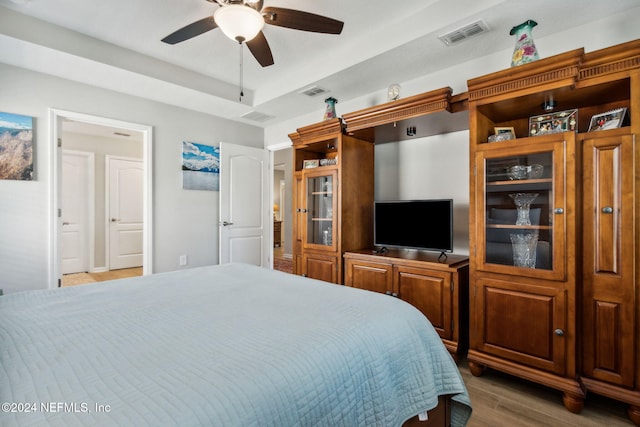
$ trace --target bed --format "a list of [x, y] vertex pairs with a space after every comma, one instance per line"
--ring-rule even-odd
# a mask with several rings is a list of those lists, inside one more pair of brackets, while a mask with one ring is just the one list
[[226, 264], [60, 289], [15, 293], [0, 297], [0, 426], [270, 426], [402, 426], [425, 414], [431, 419], [417, 425], [449, 424], [462, 427], [470, 416], [471, 408], [466, 389], [454, 362], [424, 315], [403, 301], [380, 294], [327, 283], [244, 264]]

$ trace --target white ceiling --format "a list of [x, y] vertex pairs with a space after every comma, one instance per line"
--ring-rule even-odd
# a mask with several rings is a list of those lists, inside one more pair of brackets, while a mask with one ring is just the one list
[[[324, 98], [330, 95], [343, 101], [385, 89], [390, 83], [409, 81], [449, 66], [510, 48], [516, 42], [508, 35], [511, 27], [528, 19], [535, 19], [539, 24], [534, 31], [534, 38], [546, 36], [640, 6], [638, 0], [591, 1], [579, 0], [404, 0], [396, 2], [376, 0], [265, 0], [265, 5], [302, 10], [345, 21], [343, 33], [337, 36], [304, 32], [266, 25], [264, 31], [273, 53], [275, 65], [262, 69], [245, 48], [244, 73], [245, 98], [239, 103], [239, 46], [217, 29], [173, 46], [159, 41], [166, 35], [192, 22], [212, 14], [219, 5], [201, 0], [0, 0], [0, 62], [23, 67], [264, 127], [324, 108]], [[437, 37], [478, 19], [484, 19], [491, 31], [447, 48]], [[298, 92], [316, 84], [331, 92], [312, 99]], [[254, 111], [273, 116], [270, 120], [258, 122], [242, 119], [242, 115]]]

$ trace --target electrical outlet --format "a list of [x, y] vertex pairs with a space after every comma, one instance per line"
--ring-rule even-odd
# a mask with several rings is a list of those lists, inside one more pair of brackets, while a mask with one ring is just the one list
[[180, 266], [184, 266], [187, 265], [187, 255], [181, 255], [179, 258], [179, 264]]

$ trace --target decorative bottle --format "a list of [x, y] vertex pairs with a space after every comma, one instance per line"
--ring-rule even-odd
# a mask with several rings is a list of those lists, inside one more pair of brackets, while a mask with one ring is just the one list
[[527, 21], [512, 28], [509, 35], [516, 35], [516, 42], [511, 62], [511, 66], [517, 66], [537, 60], [539, 57], [538, 52], [535, 46], [531, 33], [532, 29], [538, 24], [532, 20], [527, 20]]

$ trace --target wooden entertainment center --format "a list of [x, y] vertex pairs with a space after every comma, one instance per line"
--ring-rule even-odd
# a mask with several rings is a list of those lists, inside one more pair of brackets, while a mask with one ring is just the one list
[[[572, 412], [581, 412], [587, 392], [593, 392], [627, 403], [630, 420], [640, 426], [640, 160], [637, 136], [640, 132], [640, 40], [634, 41], [589, 53], [578, 49], [469, 80], [467, 93], [455, 95], [445, 88], [343, 115], [342, 121], [336, 119], [301, 128], [291, 135], [294, 151], [294, 274], [394, 295], [413, 304], [431, 320], [450, 352], [459, 357], [467, 350], [467, 324], [469, 366], [473, 375], [480, 376], [487, 367], [562, 391], [565, 407]], [[469, 258], [451, 255], [443, 262], [434, 254], [394, 250], [383, 254], [373, 253], [373, 144], [394, 140], [393, 127], [404, 129], [410, 119], [433, 120], [428, 127], [434, 134], [462, 130], [456, 120], [465, 116], [470, 149]]]
[[469, 306], [468, 291], [468, 256], [450, 254], [446, 256], [433, 252], [397, 249], [389, 249], [381, 253], [369, 249], [344, 253], [345, 285], [386, 294], [408, 302], [417, 308], [429, 319], [449, 351], [456, 359], [465, 355], [468, 347], [468, 310]]

